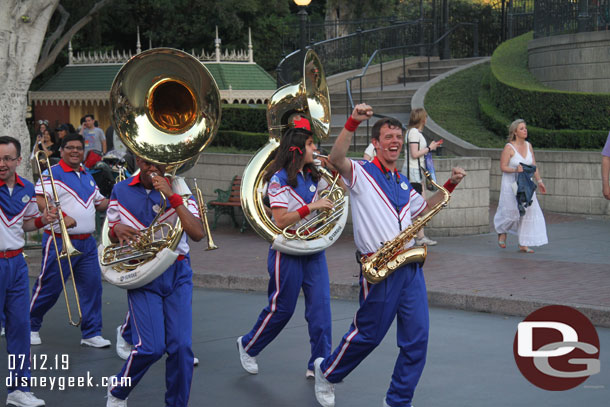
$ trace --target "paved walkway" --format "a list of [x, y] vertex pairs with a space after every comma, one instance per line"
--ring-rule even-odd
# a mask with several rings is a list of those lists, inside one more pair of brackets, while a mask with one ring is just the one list
[[[439, 245], [430, 248], [424, 268], [431, 305], [513, 315], [525, 315], [545, 304], [563, 304], [579, 308], [597, 325], [610, 327], [610, 221], [545, 213], [550, 244], [537, 248], [534, 254], [518, 253], [516, 236], [508, 236], [507, 249], [500, 249], [497, 244], [497, 235], [493, 233], [464, 237], [438, 238]], [[206, 252], [204, 242], [190, 246], [196, 285], [204, 287], [263, 291], [267, 289], [268, 277], [266, 266], [268, 244], [249, 229], [243, 234], [229, 227], [220, 228], [212, 233], [219, 250]], [[330, 273], [331, 293], [336, 298], [358, 298], [358, 272], [352, 234], [344, 233], [337, 243], [330, 247], [326, 253]], [[491, 208], [492, 217], [495, 208]]]
[[[545, 304], [562, 304], [572, 306], [584, 312], [596, 325], [610, 327], [610, 221], [545, 213], [550, 244], [535, 249], [535, 254], [518, 253], [516, 236], [509, 236], [506, 249], [498, 248], [496, 233], [462, 237], [435, 238], [440, 244], [430, 247], [424, 268], [431, 305], [461, 309], [513, 315], [525, 315]], [[266, 262], [269, 244], [250, 229], [243, 234], [229, 226], [218, 227], [212, 237], [220, 249], [206, 252], [207, 242], [190, 243], [195, 285], [201, 287], [240, 290], [266, 291], [268, 280]], [[326, 252], [331, 284], [331, 295], [336, 298], [356, 299], [358, 294], [358, 273], [352, 234], [347, 232]], [[31, 276], [37, 276], [40, 265], [40, 251], [28, 251]], [[490, 213], [492, 218], [495, 210], [492, 206]]]

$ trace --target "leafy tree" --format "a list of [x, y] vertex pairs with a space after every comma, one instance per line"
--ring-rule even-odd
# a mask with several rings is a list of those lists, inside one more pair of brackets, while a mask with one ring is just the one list
[[[60, 0], [1, 0], [0, 5], [0, 26], [2, 30], [0, 37], [0, 70], [3, 74], [3, 80], [0, 84], [0, 135], [16, 136], [21, 142], [23, 151], [28, 152], [30, 145], [29, 133], [24, 119], [27, 105], [27, 92], [33, 79], [52, 64], [73, 35], [90, 22], [96, 13], [112, 0], [81, 0], [84, 12], [73, 18], [72, 23], [70, 13], [60, 4]], [[29, 160], [23, 160], [19, 171], [27, 176], [30, 174]]]

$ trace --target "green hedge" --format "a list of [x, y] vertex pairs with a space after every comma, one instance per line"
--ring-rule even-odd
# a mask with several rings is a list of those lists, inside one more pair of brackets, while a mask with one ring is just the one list
[[[528, 141], [537, 148], [587, 149], [599, 149], [604, 145], [608, 132], [604, 130], [577, 130], [565, 129], [561, 130], [540, 128], [529, 124], [526, 119], [528, 134]], [[508, 125], [519, 116], [514, 116], [512, 119], [503, 114], [493, 103], [489, 93], [489, 89], [482, 85], [479, 95], [479, 103], [480, 119], [490, 131], [502, 136], [506, 139], [508, 135]]]
[[211, 146], [226, 147], [234, 147], [243, 150], [249, 150], [253, 151], [259, 149], [266, 144], [269, 139], [269, 135], [266, 133], [257, 133], [240, 131], [230, 130], [219, 130], [212, 142]]
[[[522, 117], [531, 126], [552, 130], [563, 129], [581, 129], [607, 131], [610, 127], [610, 94], [604, 94], [565, 92], [546, 88], [535, 80], [527, 69], [527, 44], [532, 38], [531, 32], [502, 43], [494, 53], [491, 60], [490, 97], [501, 112], [507, 117]], [[581, 134], [579, 131], [570, 134]]]
[[254, 105], [224, 104], [222, 107], [222, 115], [219, 130], [227, 130], [258, 133], [267, 133], [266, 105]]

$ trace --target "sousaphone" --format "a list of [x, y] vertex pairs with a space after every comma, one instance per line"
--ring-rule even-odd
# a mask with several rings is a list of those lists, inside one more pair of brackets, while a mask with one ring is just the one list
[[[195, 161], [199, 155], [211, 142], [217, 131], [221, 115], [220, 94], [214, 78], [199, 60], [184, 52], [168, 48], [156, 48], [140, 53], [129, 60], [118, 73], [114, 80], [110, 93], [113, 125], [125, 146], [137, 156], [149, 162], [168, 166], [167, 171], [172, 173], [172, 188], [186, 200], [192, 195], [183, 178], [174, 177], [179, 168]], [[141, 241], [130, 246], [120, 247], [105, 240], [99, 250], [102, 273], [109, 282], [120, 287], [130, 289], [141, 287], [154, 279], [166, 270], [178, 257], [176, 250], [182, 236], [183, 230], [179, 218], [174, 225], [152, 223], [147, 229], [141, 231]]]
[[299, 255], [311, 254], [324, 250], [335, 242], [340, 235], [346, 223], [348, 212], [348, 197], [337, 182], [337, 178], [324, 168], [319, 168], [322, 176], [332, 188], [321, 194], [335, 203], [331, 212], [320, 211], [313, 221], [315, 231], [306, 235], [299, 233], [287, 233], [290, 226], [282, 230], [276, 226], [265, 210], [264, 198], [267, 192], [267, 183], [263, 181], [264, 175], [279, 145], [281, 136], [291, 125], [288, 120], [296, 113], [308, 119], [313, 133], [320, 140], [329, 137], [331, 113], [329, 93], [322, 65], [316, 53], [310, 49], [306, 54], [303, 65], [303, 77], [299, 82], [281, 87], [272, 96], [268, 104], [267, 117], [270, 138], [267, 144], [250, 160], [243, 174], [241, 186], [241, 202], [244, 215], [257, 233], [272, 244], [272, 248], [286, 254]]

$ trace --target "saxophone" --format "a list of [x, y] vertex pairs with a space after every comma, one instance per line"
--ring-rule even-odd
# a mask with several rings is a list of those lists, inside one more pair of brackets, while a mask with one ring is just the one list
[[393, 239], [384, 243], [382, 247], [371, 256], [362, 256], [361, 261], [362, 271], [363, 275], [368, 282], [374, 284], [381, 282], [392, 273], [404, 265], [415, 262], [423, 265], [427, 254], [427, 250], [426, 246], [415, 246], [404, 250], [404, 245], [414, 238], [420, 229], [424, 227], [431, 219], [447, 205], [450, 199], [450, 193], [443, 187], [432, 180], [428, 171], [424, 170], [424, 174], [429, 181], [443, 193], [443, 197], [442, 201], [435, 205], [428, 213], [415, 219], [411, 225], [402, 231]]

